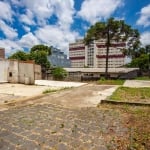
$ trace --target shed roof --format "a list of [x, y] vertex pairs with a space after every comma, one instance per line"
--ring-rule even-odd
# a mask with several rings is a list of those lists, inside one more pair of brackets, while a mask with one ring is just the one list
[[[99, 73], [104, 73], [105, 72], [105, 68], [63, 68], [68, 72], [84, 72]], [[108, 72], [111, 73], [127, 73], [132, 71], [139, 70], [139, 68], [108, 68]]]

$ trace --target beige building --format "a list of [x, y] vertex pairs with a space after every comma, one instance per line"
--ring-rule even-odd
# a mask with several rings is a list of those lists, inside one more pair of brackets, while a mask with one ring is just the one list
[[6, 82], [15, 83], [30, 84], [34, 84], [34, 80], [42, 79], [41, 78], [41, 67], [40, 65], [36, 65], [33, 61], [22, 61], [14, 60], [4, 59], [0, 59], [0, 82]]
[[[69, 46], [69, 57], [71, 61], [71, 67], [76, 68], [90, 67], [91, 68], [105, 68], [106, 64], [106, 40], [102, 39], [104, 40], [93, 40], [89, 45], [85, 45], [83, 41], [84, 40], [79, 40], [74, 43], [70, 43]], [[114, 68], [123, 66], [125, 63], [125, 57], [122, 51], [125, 48], [126, 44], [122, 42], [111, 41], [111, 45], [109, 49], [109, 54], [108, 59], [109, 57], [108, 66], [110, 68]]]

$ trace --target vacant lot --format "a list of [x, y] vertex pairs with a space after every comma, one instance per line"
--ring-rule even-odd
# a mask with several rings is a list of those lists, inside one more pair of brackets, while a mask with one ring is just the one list
[[149, 107], [133, 107], [127, 105], [123, 106], [101, 105], [97, 106], [101, 99], [104, 99], [112, 93], [117, 87], [117, 86], [89, 84], [80, 87], [72, 88], [51, 93], [44, 95], [44, 97], [33, 99], [29, 99], [25, 101], [17, 101], [8, 105], [4, 105], [3, 107], [7, 106], [7, 110], [0, 111], [0, 149], [4, 150], [9, 149], [23, 149], [50, 150], [54, 149], [59, 150], [65, 149], [74, 150], [126, 150], [130, 149], [149, 150], [150, 148], [150, 131], [149, 127], [150, 121], [150, 117], [149, 115], [150, 111]]

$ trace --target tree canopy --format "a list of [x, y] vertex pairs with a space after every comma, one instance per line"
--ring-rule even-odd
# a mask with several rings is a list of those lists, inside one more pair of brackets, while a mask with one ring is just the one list
[[14, 59], [26, 61], [27, 60], [34, 60], [36, 64], [37, 64], [41, 65], [42, 69], [43, 70], [48, 69], [50, 66], [50, 62], [48, 60], [47, 56], [50, 55], [51, 55], [51, 48], [47, 46], [43, 45], [36, 45], [32, 47], [29, 53], [27, 53], [23, 51], [18, 51], [7, 58], [10, 59]]
[[37, 64], [41, 65], [42, 69], [46, 69], [50, 67], [50, 64], [47, 57], [47, 52], [43, 51], [34, 51], [30, 53], [29, 58], [30, 60], [34, 60], [36, 64]]
[[[132, 55], [130, 56], [134, 57], [134, 52], [139, 48], [140, 44], [140, 35], [137, 29], [132, 29], [132, 27], [124, 22], [123, 20], [115, 20], [114, 18], [110, 18], [105, 22], [98, 22], [91, 26], [88, 30], [86, 35], [84, 39], [85, 43], [88, 44], [94, 39], [96, 40], [101, 39], [105, 39], [107, 40], [106, 45], [110, 46], [112, 40], [126, 42], [127, 44], [127, 48], [125, 49], [123, 49], [125, 55]], [[108, 35], [109, 37], [109, 42], [108, 39]]]
[[145, 47], [142, 47], [138, 50], [140, 51], [137, 51], [135, 56], [132, 60], [130, 64], [128, 64], [128, 67], [136, 67], [140, 68], [141, 71], [145, 71], [145, 72], [149, 71], [150, 67], [150, 45], [146, 45]]
[[125, 55], [129, 55], [133, 57], [132, 58], [134, 57], [134, 52], [139, 48], [140, 44], [140, 35], [137, 29], [132, 29], [130, 25], [128, 25], [122, 20], [115, 20], [114, 18], [110, 18], [105, 22], [98, 22], [91, 26], [87, 32], [87, 33], [84, 39], [85, 43], [86, 44], [88, 45], [91, 41], [101, 39], [105, 39], [106, 41], [105, 46], [106, 44], [106, 59], [105, 76], [106, 80], [108, 77], [108, 60], [109, 50], [112, 41], [124, 42], [127, 44], [126, 48], [123, 48], [122, 50]]
[[29, 54], [23, 51], [20, 50], [8, 57], [8, 59], [15, 59], [25, 61], [29, 59]]
[[46, 55], [51, 55], [51, 47], [45, 46], [46, 45], [38, 44], [40, 45], [36, 45], [31, 48], [30, 52], [44, 51], [48, 54]]

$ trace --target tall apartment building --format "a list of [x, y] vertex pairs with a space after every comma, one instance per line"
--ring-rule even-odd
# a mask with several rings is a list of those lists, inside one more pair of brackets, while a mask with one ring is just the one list
[[[93, 40], [89, 45], [85, 45], [83, 41], [84, 40], [78, 40], [74, 43], [70, 43], [69, 46], [69, 57], [71, 61], [71, 67], [76, 68], [90, 67], [91, 68], [105, 68], [106, 64], [106, 49], [107, 51], [106, 44], [106, 40], [102, 39], [100, 40]], [[122, 42], [111, 41], [111, 45], [109, 49], [109, 54], [108, 59], [109, 57], [108, 63], [108, 67], [110, 68], [114, 68], [123, 66], [125, 63], [125, 57], [123, 53], [122, 54], [122, 49], [125, 48], [126, 44]]]
[[51, 55], [48, 56], [48, 59], [51, 65], [51, 66], [58, 67], [70, 67], [71, 66], [70, 61], [67, 57], [67, 55], [59, 49], [55, 48], [56, 47], [51, 47]]
[[5, 49], [4, 48], [0, 48], [0, 58], [5, 58]]

